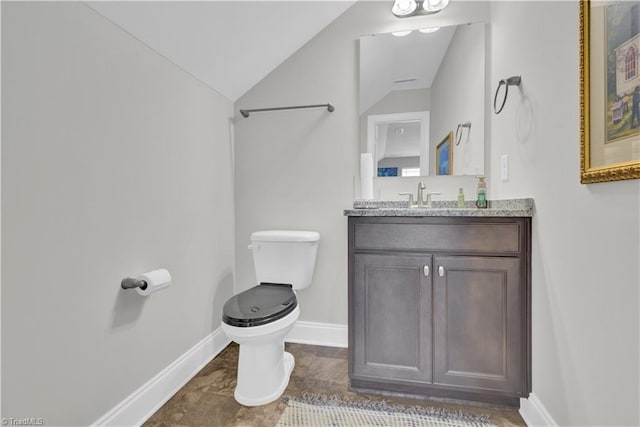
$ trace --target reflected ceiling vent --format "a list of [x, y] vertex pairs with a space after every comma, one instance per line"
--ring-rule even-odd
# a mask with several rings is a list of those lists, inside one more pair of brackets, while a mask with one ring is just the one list
[[417, 79], [415, 78], [411, 78], [407, 79], [402, 79], [396, 80], [392, 83], [395, 84], [399, 84], [412, 83], [417, 81]]

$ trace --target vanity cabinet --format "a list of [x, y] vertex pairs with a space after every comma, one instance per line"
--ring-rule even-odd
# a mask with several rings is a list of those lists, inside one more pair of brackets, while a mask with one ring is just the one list
[[353, 371], [365, 378], [391, 378], [403, 382], [432, 382], [432, 358], [424, 356], [432, 354], [432, 286], [430, 278], [424, 274], [431, 266], [432, 261], [431, 256], [419, 254], [382, 254], [360, 253], [355, 255], [354, 261], [353, 306], [359, 308], [354, 312], [353, 327], [357, 332], [353, 338]]
[[518, 217], [349, 217], [349, 373], [352, 388], [483, 401], [515, 405], [530, 393], [530, 218]]

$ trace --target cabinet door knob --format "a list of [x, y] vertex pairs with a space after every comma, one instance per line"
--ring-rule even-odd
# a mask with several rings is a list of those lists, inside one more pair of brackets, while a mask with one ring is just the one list
[[423, 270], [424, 276], [427, 277], [429, 276], [430, 270], [429, 272], [429, 267], [428, 265], [424, 265]]
[[443, 277], [444, 275], [444, 268], [443, 266], [439, 266], [438, 269], [438, 273], [440, 277]]

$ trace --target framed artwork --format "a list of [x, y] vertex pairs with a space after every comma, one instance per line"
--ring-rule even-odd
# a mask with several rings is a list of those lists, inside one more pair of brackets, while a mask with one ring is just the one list
[[453, 175], [453, 149], [452, 145], [453, 137], [453, 132], [449, 132], [445, 138], [436, 146], [436, 175]]
[[379, 167], [377, 170], [377, 176], [380, 177], [394, 177], [398, 176], [398, 167]]
[[581, 0], [580, 5], [580, 97], [581, 183], [591, 183], [640, 178], [640, 2], [598, 1]]

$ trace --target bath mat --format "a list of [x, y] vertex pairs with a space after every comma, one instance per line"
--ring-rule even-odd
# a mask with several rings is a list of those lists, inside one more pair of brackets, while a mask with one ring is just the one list
[[388, 404], [384, 401], [358, 401], [332, 396], [305, 395], [301, 397], [282, 397], [287, 406], [276, 427], [363, 427], [367, 426], [392, 427], [484, 427], [495, 426], [487, 416], [477, 416], [460, 412], [430, 407], [406, 407]]

